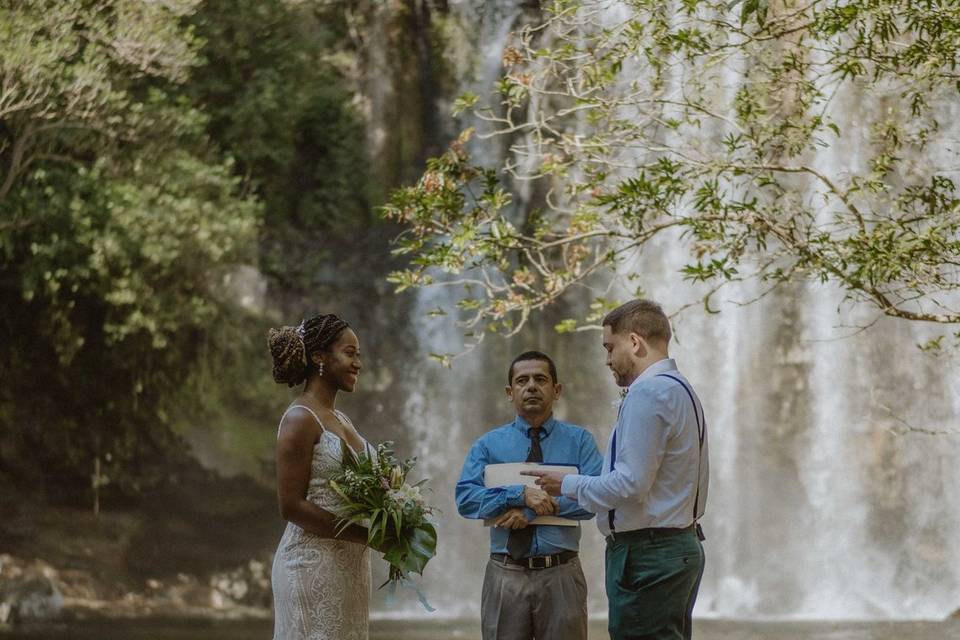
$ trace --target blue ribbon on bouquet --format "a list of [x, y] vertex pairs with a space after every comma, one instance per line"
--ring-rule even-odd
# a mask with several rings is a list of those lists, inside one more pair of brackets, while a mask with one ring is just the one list
[[421, 605], [427, 612], [432, 613], [437, 610], [430, 605], [425, 594], [420, 585], [420, 581], [410, 577], [404, 577], [397, 581], [391, 581], [386, 592], [386, 602], [388, 606], [394, 606], [396, 603], [398, 585], [410, 590], [414, 591], [418, 600]]

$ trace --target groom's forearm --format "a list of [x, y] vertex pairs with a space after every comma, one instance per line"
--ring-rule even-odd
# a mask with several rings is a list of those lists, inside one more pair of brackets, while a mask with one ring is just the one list
[[612, 488], [599, 481], [601, 477], [593, 476], [570, 475], [565, 477], [561, 486], [561, 494], [574, 501], [582, 508], [593, 513], [610, 510], [631, 499], [633, 493], [622, 488]]
[[[572, 519], [581, 520], [587, 520], [595, 517], [596, 511], [578, 502], [576, 495], [568, 495], [562, 490], [566, 476], [561, 480], [560, 495], [558, 499], [560, 507], [559, 515]], [[602, 458], [591, 435], [585, 439], [581, 452], [580, 475], [587, 477], [595, 477], [600, 475], [602, 471]]]
[[583, 508], [594, 513], [619, 508], [625, 505], [636, 503], [638, 499], [648, 493], [651, 484], [646, 476], [637, 477], [617, 469], [609, 473], [598, 476], [569, 475], [565, 477], [561, 487], [561, 494], [574, 500]]

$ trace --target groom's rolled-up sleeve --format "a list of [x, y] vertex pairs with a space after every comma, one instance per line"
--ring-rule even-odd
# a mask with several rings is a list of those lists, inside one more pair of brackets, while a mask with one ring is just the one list
[[508, 508], [524, 506], [523, 485], [512, 485], [497, 487], [484, 487], [484, 470], [489, 461], [489, 457], [485, 444], [480, 440], [472, 446], [465, 460], [461, 475], [455, 490], [455, 495], [458, 511], [462, 517], [474, 519], [496, 518]]
[[[594, 438], [590, 433], [584, 431], [582, 435], [579, 450], [578, 466], [581, 474], [587, 476], [598, 476], [602, 470], [602, 459]], [[586, 509], [571, 497], [563, 495], [558, 498], [559, 509], [556, 516], [577, 520], [587, 520], [593, 518], [595, 513]]]
[[661, 463], [670, 433], [670, 423], [665, 415], [666, 405], [658, 395], [630, 394], [625, 401], [616, 427], [619, 446], [613, 471], [594, 477], [583, 475], [569, 475], [564, 478], [561, 488], [562, 494], [575, 500], [582, 507], [592, 512], [609, 511], [627, 504], [634, 504], [648, 494]]

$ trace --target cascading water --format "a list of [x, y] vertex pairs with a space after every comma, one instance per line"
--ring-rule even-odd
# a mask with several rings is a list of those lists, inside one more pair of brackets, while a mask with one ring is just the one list
[[[926, 356], [915, 346], [933, 335], [929, 327], [884, 318], [862, 333], [842, 327], [873, 320], [836, 313], [843, 293], [828, 286], [810, 285], [786, 288], [745, 307], [726, 305], [720, 316], [687, 311], [675, 322], [677, 341], [671, 352], [701, 394], [709, 425], [712, 472], [710, 498], [705, 519], [707, 566], [696, 614], [703, 616], [745, 618], [781, 617], [814, 619], [941, 618], [960, 606], [960, 551], [953, 542], [960, 524], [960, 366], [955, 359]], [[483, 525], [458, 517], [452, 496], [462, 461], [472, 441], [489, 428], [513, 418], [502, 390], [508, 362], [518, 351], [537, 347], [556, 357], [565, 391], [557, 416], [588, 427], [603, 450], [616, 412], [611, 403], [616, 396], [596, 334], [556, 335], [549, 322], [534, 320], [536, 327], [509, 341], [491, 337], [449, 370], [412, 364], [421, 379], [402, 416], [441, 506], [439, 556], [428, 566], [425, 588], [440, 616], [478, 616], [481, 583], [489, 545]], [[464, 88], [485, 96], [497, 75], [507, 36], [530, 13], [529, 2], [450, 2], [453, 17], [469, 27], [478, 60], [468, 69], [458, 69]], [[679, 243], [665, 244], [638, 262], [648, 294], [671, 311], [690, 301], [676, 270], [685, 253]], [[417, 330], [423, 352], [458, 351], [464, 342], [451, 319], [422, 319], [423, 314], [440, 305], [451, 308], [452, 294], [438, 289], [419, 292]], [[582, 547], [592, 615], [605, 615], [602, 541], [592, 521], [584, 525]], [[831, 149], [814, 158], [816, 165], [832, 171], [861, 162], [855, 149]], [[845, 112], [844, 131], [857, 130], [855, 95], [837, 97], [837, 113]], [[727, 300], [747, 300], [757, 293], [746, 286], [724, 293]], [[378, 615], [396, 616], [398, 609], [379, 604]], [[401, 610], [420, 615], [412, 597]]]

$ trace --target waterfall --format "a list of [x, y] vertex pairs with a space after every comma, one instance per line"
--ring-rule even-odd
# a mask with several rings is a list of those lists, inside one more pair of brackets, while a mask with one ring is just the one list
[[[705, 519], [707, 566], [696, 610], [698, 616], [745, 618], [852, 619], [942, 618], [960, 606], [960, 551], [955, 543], [960, 517], [960, 370], [957, 360], [924, 355], [916, 346], [934, 335], [935, 327], [883, 318], [860, 333], [847, 328], [873, 319], [841, 307], [843, 292], [829, 285], [800, 284], [785, 287], [749, 306], [725, 304], [720, 315], [706, 315], [694, 307], [677, 318], [671, 354], [699, 392], [706, 410], [711, 450], [711, 489]], [[489, 540], [482, 524], [458, 517], [452, 490], [471, 442], [487, 430], [513, 418], [503, 392], [508, 362], [523, 349], [540, 348], [555, 357], [565, 390], [556, 415], [589, 428], [603, 451], [614, 418], [616, 389], [604, 364], [598, 334], [554, 334], [551, 322], [535, 317], [530, 328], [510, 341], [491, 336], [449, 370], [421, 362], [409, 364], [419, 377], [399, 420], [407, 425], [441, 510], [439, 555], [428, 567], [424, 586], [440, 616], [477, 616]], [[463, 86], [485, 97], [498, 73], [507, 35], [532, 13], [528, 2], [450, 2], [451, 13], [471, 36], [475, 58], [468, 69], [458, 69]], [[664, 242], [633, 265], [652, 275], [644, 280], [649, 295], [671, 311], [692, 300], [677, 271], [686, 252], [679, 242]], [[422, 317], [439, 305], [452, 308], [453, 294], [439, 288], [418, 291], [416, 329], [422, 352], [457, 352], [464, 341], [453, 320]], [[584, 524], [582, 551], [592, 616], [606, 614], [603, 590], [603, 543], [593, 521]], [[814, 158], [817, 165], [831, 171], [862, 161], [856, 148], [830, 148]], [[845, 110], [844, 131], [855, 131], [859, 123], [854, 93], [838, 97], [836, 110]], [[419, 615], [415, 600], [404, 598], [398, 610], [378, 603], [376, 616]], [[724, 300], [747, 300], [758, 292], [747, 284], [724, 292]]]

